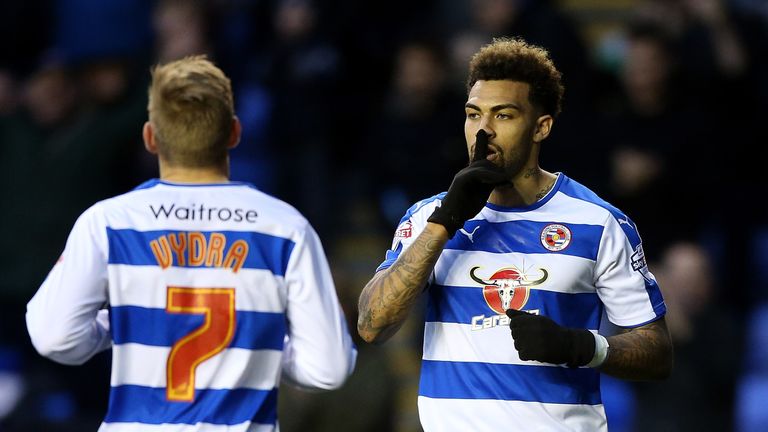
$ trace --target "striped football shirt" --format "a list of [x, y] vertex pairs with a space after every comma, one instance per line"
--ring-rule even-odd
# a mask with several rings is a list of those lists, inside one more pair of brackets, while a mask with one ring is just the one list
[[[425, 431], [483, 431], [500, 430], [607, 431], [605, 411], [601, 400], [598, 371], [586, 367], [574, 368], [520, 359], [514, 347], [504, 310], [513, 308], [547, 316], [562, 326], [588, 329], [597, 333], [604, 312], [612, 323], [624, 327], [636, 327], [652, 322], [665, 314], [666, 308], [655, 278], [648, 270], [636, 226], [626, 215], [562, 173], [551, 190], [543, 199], [527, 207], [511, 208], [488, 204], [447, 243], [435, 266], [426, 290], [427, 306], [425, 317], [423, 354], [418, 402], [420, 418]], [[429, 217], [444, 197], [444, 193], [417, 203], [407, 211], [396, 231], [393, 244], [379, 270], [389, 267], [423, 230]]]
[[27, 322], [32, 342], [41, 354], [64, 364], [81, 364], [100, 351], [112, 348], [111, 388], [108, 411], [100, 429], [105, 432], [140, 431], [277, 431], [277, 391], [281, 378], [303, 388], [328, 389], [339, 387], [354, 368], [356, 352], [349, 334], [320, 241], [307, 220], [292, 207], [243, 183], [201, 184], [179, 184], [153, 180], [128, 193], [98, 203], [83, 213], [73, 227], [62, 256], [28, 305]]

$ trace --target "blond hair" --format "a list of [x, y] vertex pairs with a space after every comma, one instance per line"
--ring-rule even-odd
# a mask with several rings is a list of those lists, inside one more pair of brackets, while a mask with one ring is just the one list
[[223, 72], [204, 56], [192, 56], [168, 63], [155, 66], [152, 70], [152, 80], [149, 90], [148, 111], [160, 156], [170, 165], [195, 168], [225, 164], [227, 160], [227, 146], [231, 134], [234, 115], [234, 106], [230, 81]]
[[561, 111], [564, 88], [562, 84], [562, 74], [557, 70], [548, 53], [544, 48], [528, 43], [519, 38], [495, 38], [492, 43], [483, 47], [472, 57], [469, 67], [469, 74], [467, 82], [468, 93], [478, 80], [504, 80], [517, 81], [530, 84], [529, 97], [532, 104], [553, 117], [557, 116]]

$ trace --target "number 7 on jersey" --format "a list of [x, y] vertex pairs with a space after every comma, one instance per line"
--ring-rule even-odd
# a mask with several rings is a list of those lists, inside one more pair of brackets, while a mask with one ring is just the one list
[[169, 401], [193, 402], [194, 398], [196, 368], [199, 364], [224, 350], [233, 339], [235, 326], [235, 288], [204, 288], [168, 287], [166, 312], [178, 314], [204, 314], [204, 323], [176, 342], [172, 347], [167, 362], [167, 373], [166, 396]]

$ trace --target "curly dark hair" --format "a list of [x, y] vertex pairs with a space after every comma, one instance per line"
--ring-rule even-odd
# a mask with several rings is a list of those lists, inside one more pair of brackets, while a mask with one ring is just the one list
[[468, 93], [478, 80], [509, 80], [527, 83], [530, 87], [529, 100], [534, 106], [555, 117], [561, 112], [564, 89], [561, 72], [557, 70], [548, 53], [544, 48], [530, 44], [519, 38], [494, 38], [493, 42], [481, 48], [472, 58], [469, 65], [469, 74], [467, 82]]

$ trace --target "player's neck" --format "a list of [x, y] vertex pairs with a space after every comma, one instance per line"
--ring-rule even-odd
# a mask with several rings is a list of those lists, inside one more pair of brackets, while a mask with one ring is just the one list
[[490, 197], [489, 201], [493, 204], [505, 207], [523, 207], [528, 206], [542, 199], [552, 188], [558, 176], [546, 171], [536, 165], [533, 167], [523, 169], [512, 181], [512, 186], [496, 187]]
[[228, 169], [223, 169], [219, 167], [198, 167], [192, 168], [186, 167], [170, 166], [166, 164], [160, 164], [160, 178], [164, 181], [179, 183], [225, 183], [229, 181]]

